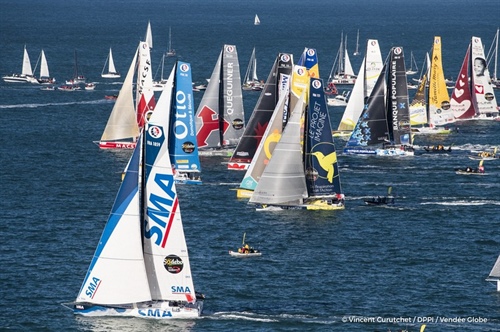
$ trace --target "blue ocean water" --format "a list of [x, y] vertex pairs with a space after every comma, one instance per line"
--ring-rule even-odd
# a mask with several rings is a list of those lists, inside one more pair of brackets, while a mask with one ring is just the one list
[[[88, 80], [96, 82], [96, 90], [75, 92], [43, 91], [32, 85], [0, 83], [0, 132], [4, 141], [0, 146], [0, 209], [2, 216], [0, 259], [0, 331], [95, 331], [188, 330], [199, 331], [268, 330], [381, 331], [406, 329], [416, 332], [427, 319], [427, 331], [500, 331], [500, 294], [485, 279], [500, 252], [500, 161], [484, 162], [488, 176], [457, 176], [453, 169], [476, 164], [467, 157], [471, 152], [500, 146], [500, 122], [460, 123], [458, 131], [446, 136], [417, 137], [417, 157], [401, 159], [366, 158], [339, 155], [343, 187], [348, 201], [345, 211], [258, 213], [232, 192], [244, 174], [226, 170], [223, 158], [202, 158], [203, 186], [178, 186], [181, 208], [196, 289], [207, 295], [203, 317], [192, 321], [161, 322], [133, 319], [77, 318], [60, 304], [75, 299], [119, 186], [120, 176], [131, 151], [101, 151], [91, 142], [99, 139], [113, 105], [103, 97], [118, 92], [121, 80], [107, 81], [99, 77], [110, 46], [118, 70], [125, 74], [139, 41], [144, 37], [147, 22], [151, 20], [154, 42], [152, 58], [154, 68], [159, 68], [162, 53], [167, 49], [169, 25], [172, 29], [172, 43], [180, 59], [192, 63], [194, 81], [201, 82], [209, 78], [223, 43], [237, 45], [243, 74], [253, 46], [257, 49], [259, 78], [266, 78], [277, 52], [291, 52], [297, 59], [305, 46], [318, 49], [321, 76], [327, 78], [340, 42], [340, 32], [347, 33], [350, 53], [354, 50], [357, 28], [361, 39], [378, 38], [384, 56], [392, 46], [403, 46], [406, 52], [412, 50], [418, 61], [430, 50], [434, 35], [442, 36], [445, 77], [456, 77], [471, 36], [480, 36], [488, 49], [498, 24], [499, 0], [484, 0], [478, 7], [465, 0], [378, 1], [354, 0], [345, 2], [321, 0], [307, 4], [302, 1], [256, 0], [248, 3], [234, 0], [188, 1], [89, 0], [17, 1], [0, 0], [2, 10], [0, 22], [0, 75], [21, 71], [23, 45], [27, 46], [34, 67], [40, 50], [44, 48], [52, 75], [61, 82], [73, 76], [74, 50], [78, 51], [79, 64]], [[232, 259], [226, 252], [238, 246], [245, 231], [249, 242], [264, 252], [261, 258], [249, 260]], [[388, 185], [393, 185], [398, 205], [388, 208], [367, 207], [362, 199], [384, 193]], [[423, 154], [420, 146], [453, 143], [454, 151], [449, 155]], [[245, 108], [249, 117], [259, 93], [245, 92]], [[342, 108], [330, 109], [334, 128], [340, 120]], [[350, 57], [356, 71], [362, 57]], [[261, 18], [261, 26], [252, 25], [255, 13]], [[203, 93], [195, 94], [198, 103]]]

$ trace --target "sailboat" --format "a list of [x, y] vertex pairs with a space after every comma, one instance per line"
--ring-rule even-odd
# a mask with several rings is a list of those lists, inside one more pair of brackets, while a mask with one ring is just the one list
[[[310, 78], [308, 89], [304, 90], [295, 106], [269, 161], [248, 203], [257, 205], [257, 210], [282, 210], [295, 209], [318, 210], [335, 210], [344, 209], [344, 196], [342, 191], [336, 151], [331, 132], [330, 120], [326, 103], [323, 80], [318, 78]], [[307, 92], [309, 101], [307, 107], [305, 101]]]
[[359, 28], [357, 31], [356, 46], [356, 48], [353, 54], [355, 56], [357, 56], [361, 54], [359, 51]]
[[55, 78], [51, 78], [50, 75], [48, 65], [45, 54], [44, 50], [42, 48], [40, 55], [39, 60], [40, 58], [40, 75], [38, 79], [37, 78], [38, 83], [43, 84], [55, 84], [56, 81]]
[[254, 20], [254, 25], [260, 25], [260, 20], [257, 14], [256, 13]]
[[[150, 53], [148, 44], [144, 42], [140, 42], [130, 66], [122, 86], [112, 110], [105, 128], [100, 140], [95, 142], [101, 149], [131, 149], [135, 148], [137, 139], [140, 131], [143, 127], [146, 119], [149, 118], [156, 105], [152, 84]], [[137, 80], [135, 84], [136, 90], [136, 97], [134, 103], [134, 78], [137, 73]]]
[[500, 78], [498, 75], [498, 60], [499, 44], [500, 32], [500, 28], [498, 28], [494, 37], [487, 57], [488, 61], [488, 66], [492, 60], [494, 65], [494, 66], [493, 70], [491, 74], [492, 78], [491, 79], [492, 84], [497, 88], [500, 88]]
[[[450, 105], [450, 100], [447, 89], [442, 62], [442, 45], [440, 36], [435, 36], [431, 56], [427, 68], [427, 74], [424, 75], [410, 107], [411, 117], [412, 132], [416, 134], [443, 134], [451, 132], [447, 126], [455, 121], [454, 115]], [[427, 89], [427, 97], [424, 96]]]
[[242, 89], [245, 90], [257, 90], [254, 88], [260, 88], [261, 91], [262, 89], [261, 84], [258, 78], [257, 73], [257, 62], [255, 52], [255, 46], [252, 51], [251, 55], [243, 81]]
[[131, 157], [128, 167], [93, 257], [75, 302], [64, 304], [77, 315], [90, 316], [115, 316], [160, 319], [171, 319], [180, 318], [189, 319], [199, 317], [203, 307], [203, 296], [195, 291], [186, 241], [182, 221], [180, 207], [167, 145], [168, 140], [165, 134], [169, 130], [160, 124], [164, 122], [153, 113], [142, 134]]
[[413, 75], [417, 73], [418, 71], [418, 67], [414, 56], [412, 50], [410, 53], [410, 68], [406, 70], [406, 74], [409, 75]]
[[242, 134], [245, 129], [245, 122], [240, 73], [237, 50], [235, 45], [224, 45], [220, 53], [209, 82], [198, 108], [196, 114], [197, 141], [200, 155], [221, 156], [230, 156], [238, 143]]
[[495, 282], [496, 284], [496, 290], [500, 292], [500, 255], [499, 255], [495, 263], [486, 280], [486, 281]]
[[107, 123], [100, 140], [95, 142], [101, 149], [134, 149], [136, 146], [136, 141], [139, 134], [139, 127], [136, 118], [134, 99], [133, 94], [134, 76], [136, 71], [136, 67], [139, 47], [135, 53], [124, 81], [115, 102]]
[[270, 120], [275, 111], [276, 106], [281, 96], [288, 94], [293, 64], [293, 55], [286, 53], [279, 53], [276, 58], [254, 109], [239, 141], [228, 163], [228, 169], [235, 170], [247, 170], [263, 137]]
[[172, 40], [171, 31], [171, 27], [169, 27], [169, 34], [168, 51], [167, 49], [166, 56], [168, 57], [172, 57], [176, 56], [176, 52], [175, 49], [172, 49]]
[[194, 100], [192, 84], [191, 64], [177, 60], [159, 98], [154, 111], [154, 118], [163, 121], [164, 133], [168, 140], [168, 148], [171, 162], [176, 183], [181, 184], [202, 184], [200, 174], [201, 168], [196, 139], [196, 131], [194, 117]]
[[2, 79], [6, 82], [14, 83], [18, 82], [17, 83], [21, 82], [22, 83], [27, 82], [34, 83], [38, 83], [38, 81], [34, 78], [30, 60], [28, 52], [25, 44], [24, 48], [23, 59], [22, 69], [21, 74], [14, 74], [3, 76]]
[[354, 73], [349, 57], [347, 49], [347, 35], [344, 40], [344, 35], [342, 32], [340, 46], [330, 73], [328, 80], [328, 84], [332, 83], [335, 85], [353, 85], [356, 80], [356, 76]]
[[407, 79], [404, 60], [404, 53], [402, 47], [393, 47], [390, 52], [376, 83], [367, 101], [366, 106], [359, 118], [355, 127], [344, 149], [344, 154], [368, 154], [388, 156], [411, 156], [415, 154], [412, 145], [412, 141], [408, 101]]
[[[120, 78], [120, 73], [116, 70], [113, 58], [112, 51], [111, 47], [110, 47], [108, 56], [106, 60], [103, 68], [101, 73], [101, 77], [104, 78]], [[106, 64], [107, 66], [107, 72], [105, 72], [106, 68]]]
[[74, 72], [73, 77], [71, 80], [67, 80], [66, 83], [66, 84], [70, 85], [75, 84], [85, 83], [86, 81], [86, 79], [84, 75], [82, 74], [80, 69], [78, 63], [77, 51], [75, 49], [74, 54]]
[[[370, 95], [381, 72], [384, 63], [382, 59], [379, 43], [377, 39], [367, 39], [366, 52], [356, 80], [337, 130], [332, 133], [336, 137], [349, 137], [357, 122], [364, 108], [366, 100]], [[329, 97], [327, 101], [331, 101]]]
[[456, 120], [492, 120], [498, 118], [499, 113], [491, 79], [487, 66], [482, 45], [481, 38], [473, 36], [469, 45], [450, 100], [450, 106]]

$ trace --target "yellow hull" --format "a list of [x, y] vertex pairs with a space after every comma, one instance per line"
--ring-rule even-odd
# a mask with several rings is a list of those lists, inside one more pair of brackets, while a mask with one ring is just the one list
[[237, 188], [237, 198], [250, 198], [252, 196], [253, 192], [253, 191], [245, 189], [243, 189], [239, 188], [238, 190]]

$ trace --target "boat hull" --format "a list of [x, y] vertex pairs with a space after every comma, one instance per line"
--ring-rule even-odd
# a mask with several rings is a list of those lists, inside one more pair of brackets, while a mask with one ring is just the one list
[[120, 74], [114, 73], [107, 73], [105, 74], [101, 74], [101, 77], [104, 78], [120, 78], [121, 76]]
[[199, 150], [199, 155], [202, 156], [216, 156], [231, 157], [233, 153], [233, 149], [212, 149], [208, 150]]
[[467, 172], [466, 170], [456, 170], [456, 172], [455, 173], [459, 175], [480, 175], [482, 176], [486, 174], [484, 173], [471, 171]]
[[326, 210], [330, 211], [335, 210], [341, 210], [345, 209], [344, 203], [335, 203], [331, 204], [321, 201], [316, 201], [308, 204], [292, 205], [277, 205], [263, 204], [256, 208], [257, 211], [269, 211], [292, 210]]
[[238, 188], [237, 191], [237, 198], [250, 198], [252, 195], [253, 194], [253, 190], [244, 189], [240, 188]]
[[261, 256], [262, 254], [261, 252], [247, 253], [242, 253], [231, 251], [229, 251], [229, 255], [233, 256], [234, 257], [242, 258], [255, 257]]
[[173, 305], [173, 302], [169, 301], [162, 301], [162, 302], [138, 304], [133, 307], [127, 308], [111, 307], [99, 305], [85, 304], [76, 304], [67, 307], [73, 310], [74, 314], [89, 317], [99, 317], [110, 316], [131, 317], [153, 319], [191, 319], [200, 317], [203, 306], [203, 301], [197, 301], [193, 304], [179, 305]]
[[229, 162], [228, 165], [228, 169], [233, 170], [241, 170], [243, 171], [248, 169], [250, 165], [249, 163], [230, 162]]
[[134, 149], [136, 146], [136, 142], [118, 141], [109, 142], [101, 141], [97, 141], [93, 143], [96, 143], [99, 147], [101, 149]]

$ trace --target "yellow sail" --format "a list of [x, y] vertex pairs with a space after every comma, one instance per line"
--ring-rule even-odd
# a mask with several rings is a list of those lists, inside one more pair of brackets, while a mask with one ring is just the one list
[[430, 126], [438, 126], [453, 122], [454, 120], [453, 114], [450, 107], [450, 101], [447, 89], [444, 73], [442, 62], [442, 50], [441, 37], [435, 35], [431, 60], [431, 67], [429, 81], [428, 121]]

